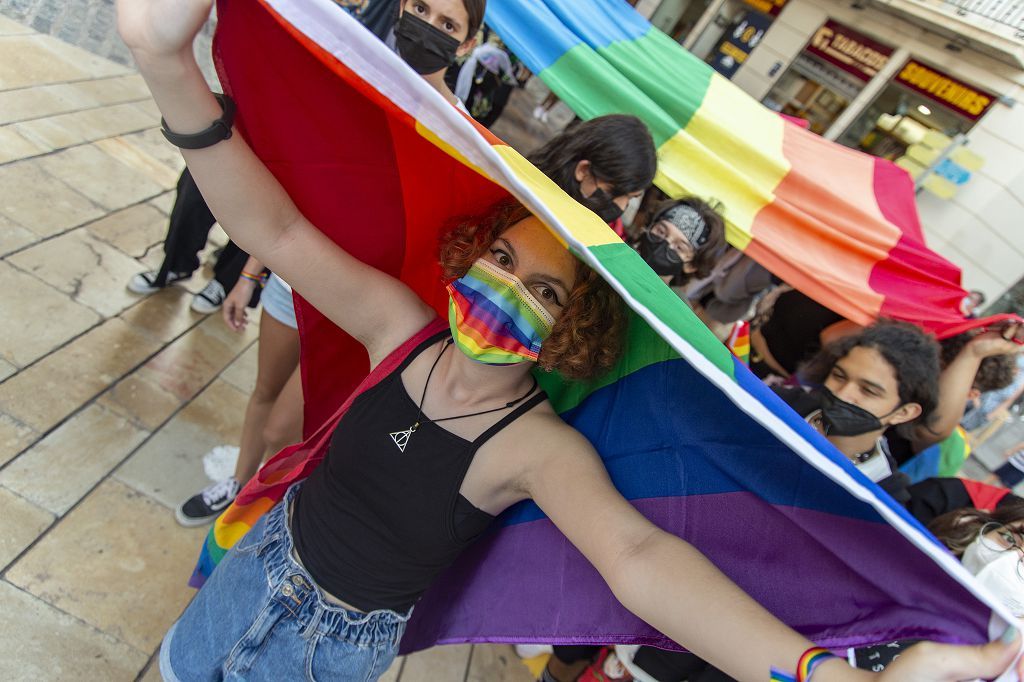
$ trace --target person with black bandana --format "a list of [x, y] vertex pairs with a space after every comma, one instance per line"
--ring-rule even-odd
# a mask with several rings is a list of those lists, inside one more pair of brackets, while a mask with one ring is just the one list
[[725, 248], [725, 225], [717, 207], [693, 196], [664, 202], [655, 208], [654, 214], [647, 227], [640, 234], [636, 244], [640, 255], [665, 282], [681, 292], [681, 288], [694, 277], [703, 278], [709, 275]]

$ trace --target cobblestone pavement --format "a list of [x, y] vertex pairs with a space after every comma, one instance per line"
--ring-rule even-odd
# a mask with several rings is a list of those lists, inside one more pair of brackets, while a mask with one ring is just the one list
[[[132, 66], [131, 55], [117, 34], [114, 0], [0, 0], [0, 13], [40, 33], [51, 35], [67, 43], [84, 49], [94, 54], [126, 66]], [[211, 22], [204, 29], [196, 44], [196, 55], [207, 79], [212, 83], [216, 80], [210, 56], [210, 43], [215, 23]]]
[[[237, 443], [246, 402], [256, 380], [256, 329], [234, 335], [216, 315], [200, 316], [189, 309], [191, 297], [211, 274], [206, 269], [185, 283], [144, 298], [127, 293], [124, 285], [135, 272], [156, 268], [182, 159], [157, 132], [158, 112], [114, 33], [111, 1], [0, 0], [0, 623], [0, 680], [158, 680], [153, 658], [161, 638], [194, 593], [185, 584], [206, 529], [184, 529], [174, 521], [173, 507], [207, 483], [201, 459], [214, 445]], [[386, 682], [526, 682], [533, 679], [508, 646], [493, 645], [443, 646], [400, 659], [383, 678]]]

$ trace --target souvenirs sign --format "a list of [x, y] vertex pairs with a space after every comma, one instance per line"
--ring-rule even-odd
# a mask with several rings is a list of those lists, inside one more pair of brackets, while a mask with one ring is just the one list
[[988, 109], [996, 99], [996, 96], [970, 85], [914, 60], [909, 60], [895, 77], [897, 82], [915, 91], [973, 121], [978, 120]]

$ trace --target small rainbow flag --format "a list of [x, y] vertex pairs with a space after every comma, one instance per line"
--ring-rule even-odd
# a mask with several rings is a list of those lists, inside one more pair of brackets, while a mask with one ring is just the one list
[[[748, 372], [633, 251], [593, 214], [572, 200], [519, 154], [455, 109], [331, 0], [220, 0], [215, 52], [222, 82], [238, 103], [238, 128], [312, 222], [356, 257], [406, 281], [444, 317], [448, 303], [436, 258], [437, 238], [452, 216], [474, 214], [510, 193], [534, 212], [569, 249], [609, 281], [632, 311], [625, 354], [609, 374], [581, 384], [539, 371], [538, 378], [559, 414], [593, 443], [620, 492], [652, 521], [696, 546], [751, 595], [787, 623], [822, 646], [838, 647], [912, 637], [976, 644], [1002, 632], [1011, 618], [929, 534]], [[622, 608], [595, 570], [533, 503], [522, 503], [504, 513], [490, 531], [445, 572], [419, 603], [402, 644], [406, 652], [440, 643], [467, 641], [637, 643], [674, 647], [674, 643]], [[366, 357], [359, 345], [298, 299], [310, 438], [272, 458], [212, 529], [193, 581], [199, 585], [227, 549], [296, 481], [319, 463], [336, 420], [356, 393], [377, 381], [379, 372], [366, 376]], [[528, 16], [546, 6], [536, 1], [517, 3]], [[579, 16], [596, 16], [607, 3], [593, 1]]]

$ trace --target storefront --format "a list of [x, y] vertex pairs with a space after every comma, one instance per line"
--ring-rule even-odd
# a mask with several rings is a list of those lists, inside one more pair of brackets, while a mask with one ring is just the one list
[[651, 23], [678, 42], [687, 46], [690, 52], [710, 65], [727, 78], [735, 73], [759, 42], [789, 0], [726, 0], [719, 2], [708, 0], [663, 0], [650, 16]]
[[808, 120], [811, 131], [821, 134], [834, 122], [863, 88], [887, 63], [894, 49], [837, 22], [829, 19], [820, 27], [763, 99], [765, 105], [784, 114]]
[[650, 23], [680, 43], [684, 42], [708, 7], [708, 0], [663, 0], [650, 17]]
[[902, 156], [909, 146], [921, 141], [930, 130], [935, 130], [950, 138], [967, 133], [996, 100], [996, 96], [980, 88], [962, 81], [940, 70], [915, 59], [910, 59], [900, 69], [895, 76], [838, 139], [841, 144], [892, 160]]

